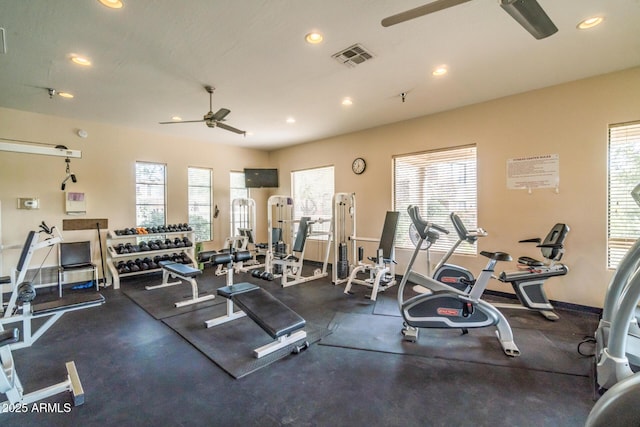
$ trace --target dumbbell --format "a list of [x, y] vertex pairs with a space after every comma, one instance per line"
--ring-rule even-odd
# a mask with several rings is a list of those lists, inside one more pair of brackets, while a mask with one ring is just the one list
[[182, 240], [186, 248], [187, 247], [191, 247], [193, 244], [189, 239], [189, 238], [185, 236]]
[[126, 263], [124, 261], [120, 261], [116, 266], [116, 268], [119, 274], [128, 273], [130, 272], [130, 270]]
[[273, 281], [274, 280], [274, 276], [272, 273], [265, 271], [261, 274], [261, 279], [269, 281]]
[[126, 264], [130, 271], [131, 272], [136, 272], [140, 271], [140, 268], [133, 260], [129, 260]]
[[139, 245], [140, 251], [150, 251], [151, 249], [148, 243], [143, 241], [142, 243], [141, 241]]
[[261, 278], [263, 271], [255, 269], [257, 270], [251, 270], [251, 276], [257, 278]]
[[147, 257], [143, 259], [143, 261], [146, 265], [147, 263], [148, 269], [155, 269], [158, 267], [157, 263], [152, 260], [151, 258]]
[[185, 244], [180, 238], [176, 237], [173, 242], [175, 246], [176, 247], [178, 248], [185, 247]]

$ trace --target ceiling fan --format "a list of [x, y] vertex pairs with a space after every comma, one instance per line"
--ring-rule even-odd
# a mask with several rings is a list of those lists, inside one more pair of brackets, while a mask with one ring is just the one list
[[[501, 7], [538, 40], [550, 36], [559, 30], [557, 28], [536, 0], [498, 0]], [[429, 14], [467, 2], [472, 0], [436, 0], [424, 5], [384, 18], [381, 22], [382, 26], [387, 27]]]
[[205, 86], [205, 90], [209, 93], [210, 101], [210, 107], [209, 112], [204, 115], [202, 120], [186, 120], [182, 121], [160, 122], [158, 124], [170, 124], [189, 123], [204, 122], [208, 127], [213, 128], [217, 127], [226, 130], [239, 134], [246, 135], [246, 132], [233, 127], [226, 124], [222, 123], [230, 112], [230, 109], [222, 108], [213, 114], [212, 107], [212, 95], [215, 88], [211, 86]]

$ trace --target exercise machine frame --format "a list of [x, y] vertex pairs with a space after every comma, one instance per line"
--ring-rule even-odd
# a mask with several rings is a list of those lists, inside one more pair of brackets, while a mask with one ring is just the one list
[[[371, 289], [370, 299], [374, 302], [377, 298], [377, 294], [384, 291], [397, 284], [395, 276], [395, 237], [399, 217], [399, 213], [394, 211], [387, 211], [385, 218], [383, 229], [380, 239], [352, 236], [349, 238], [354, 241], [375, 242], [379, 243], [375, 257], [369, 257], [370, 263], [363, 262], [360, 255], [365, 251], [359, 249], [358, 264], [351, 272], [344, 291], [345, 294], [350, 294], [352, 285], [356, 284], [365, 286]], [[369, 278], [365, 279], [358, 279], [357, 276], [360, 272], [369, 272]]]
[[[468, 328], [496, 326], [496, 335], [506, 355], [512, 357], [520, 356], [520, 352], [514, 341], [512, 330], [505, 316], [495, 307], [481, 298], [492, 275], [497, 261], [511, 261], [509, 254], [501, 252], [489, 252], [483, 251], [479, 254], [489, 258], [488, 264], [479, 275], [473, 287], [468, 293], [411, 270], [420, 250], [423, 240], [427, 238], [431, 228], [441, 231], [445, 229], [422, 219], [417, 206], [408, 206], [408, 212], [411, 219], [419, 233], [420, 237], [398, 288], [397, 300], [404, 322], [402, 333], [406, 341], [416, 342], [420, 328], [461, 329], [464, 335]], [[404, 290], [408, 280], [431, 291], [404, 300]]]

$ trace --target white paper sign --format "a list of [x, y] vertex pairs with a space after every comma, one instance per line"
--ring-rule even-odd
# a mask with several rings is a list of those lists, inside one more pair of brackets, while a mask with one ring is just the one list
[[559, 154], [550, 154], [548, 155], [543, 155], [512, 159], [507, 159], [507, 189], [514, 189], [556, 188], [559, 186]]

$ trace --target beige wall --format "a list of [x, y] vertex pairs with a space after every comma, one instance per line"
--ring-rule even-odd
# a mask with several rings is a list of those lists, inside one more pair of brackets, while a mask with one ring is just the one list
[[[60, 144], [83, 151], [83, 159], [72, 159], [72, 170], [80, 180], [68, 189], [86, 192], [88, 199], [87, 218], [108, 218], [112, 229], [133, 226], [135, 222], [134, 161], [164, 162], [168, 167], [168, 223], [187, 222], [187, 166], [209, 167], [214, 170], [214, 201], [222, 211], [214, 226], [216, 238], [211, 247], [219, 247], [229, 232], [229, 171], [252, 167], [279, 167], [281, 187], [275, 191], [252, 190], [258, 209], [257, 239], [266, 240], [266, 199], [271, 194], [290, 194], [290, 171], [329, 165], [335, 165], [336, 192], [355, 192], [357, 197], [358, 236], [378, 237], [380, 233], [385, 211], [392, 208], [392, 155], [475, 143], [478, 148], [479, 224], [491, 234], [480, 241], [480, 250], [501, 250], [515, 255], [538, 255], [535, 249], [526, 249], [515, 242], [522, 238], [544, 236], [555, 222], [565, 222], [571, 226], [564, 260], [571, 270], [567, 276], [550, 280], [546, 288], [551, 299], [592, 306], [601, 306], [611, 272], [606, 270], [607, 124], [640, 120], [640, 67], [628, 70], [508, 97], [447, 112], [266, 153], [261, 151], [181, 139], [124, 128], [4, 109], [0, 109], [0, 137]], [[0, 152], [0, 188], [2, 239], [4, 245], [22, 245], [28, 230], [35, 229], [41, 220], [60, 227], [64, 218], [63, 194], [59, 187], [64, 171], [64, 158]], [[506, 160], [512, 158], [543, 154], [560, 154], [560, 193], [545, 189], [529, 193], [506, 189]], [[17, 197], [38, 197], [42, 208], [34, 211], [16, 210]], [[454, 257], [453, 261], [478, 272], [484, 264], [481, 257]], [[351, 171], [351, 161], [360, 155], [367, 160], [367, 171], [356, 177]], [[16, 263], [19, 250], [4, 250], [3, 275]], [[399, 249], [397, 272], [403, 273], [410, 252]], [[86, 232], [66, 232], [66, 240], [96, 239]], [[321, 259], [322, 248], [316, 243], [307, 250], [313, 259]], [[79, 139], [74, 132], [78, 127], [89, 131], [89, 139]], [[492, 289], [508, 291], [507, 285], [494, 281]], [[503, 264], [506, 270], [515, 265]]]
[[[550, 299], [601, 307], [611, 272], [606, 270], [607, 124], [640, 120], [640, 67], [624, 71], [552, 87], [355, 133], [279, 150], [271, 153], [270, 163], [280, 169], [281, 193], [288, 194], [290, 184], [287, 178], [290, 171], [331, 164], [335, 166], [336, 192], [356, 192], [357, 199], [358, 235], [375, 237], [380, 235], [385, 211], [392, 208], [392, 155], [470, 144], [476, 144], [478, 149], [479, 225], [489, 232], [489, 236], [480, 240], [479, 250], [501, 250], [515, 255], [539, 256], [539, 250], [516, 243], [519, 239], [545, 235], [555, 222], [566, 222], [571, 228], [563, 261], [571, 268], [568, 275], [550, 280], [545, 287]], [[560, 194], [548, 189], [535, 190], [532, 194], [506, 189], [506, 163], [509, 158], [557, 153], [560, 158]], [[484, 264], [482, 257], [454, 257], [453, 261], [478, 272]], [[367, 160], [367, 171], [356, 177], [351, 171], [351, 161], [360, 155]], [[397, 272], [403, 272], [410, 253], [399, 249]], [[494, 281], [491, 288], [510, 292], [509, 285]], [[503, 263], [499, 268], [513, 269], [516, 265]]]
[[[71, 170], [79, 177], [76, 184], [68, 182], [67, 191], [86, 192], [88, 213], [78, 217], [67, 216], [64, 211], [64, 194], [59, 187], [65, 174], [65, 158], [0, 151], [0, 187], [2, 243], [6, 246], [22, 245], [29, 230], [36, 229], [41, 220], [62, 229], [62, 220], [72, 218], [108, 218], [110, 230], [135, 226], [135, 161], [159, 162], [167, 164], [167, 223], [188, 223], [187, 198], [187, 170], [189, 166], [211, 168], [214, 173], [214, 202], [220, 208], [220, 215], [214, 222], [215, 241], [210, 244], [210, 248], [219, 248], [229, 233], [229, 172], [233, 170], [241, 171], [244, 167], [267, 167], [268, 154], [263, 151], [183, 139], [91, 122], [72, 120], [0, 108], [0, 138], [35, 141], [51, 144], [63, 144], [69, 148], [82, 151], [82, 159], [71, 159]], [[1, 274], [8, 275], [17, 262], [20, 249], [4, 249]], [[63, 235], [67, 241], [93, 239], [97, 259], [97, 232], [67, 231]], [[17, 210], [17, 197], [39, 197], [41, 207], [37, 210]], [[252, 195], [256, 200], [259, 211], [264, 217], [266, 209], [267, 190], [253, 190]], [[87, 130], [89, 137], [81, 140], [74, 132], [79, 128]], [[53, 254], [44, 265], [54, 265], [58, 262]], [[258, 231], [266, 229], [266, 220], [258, 225]]]

